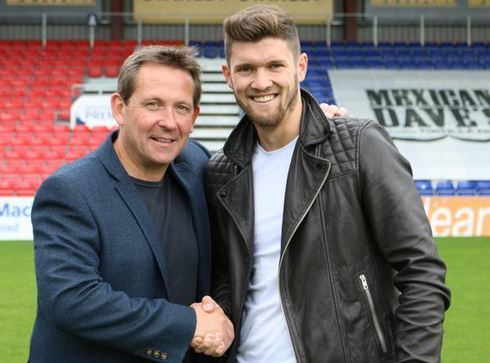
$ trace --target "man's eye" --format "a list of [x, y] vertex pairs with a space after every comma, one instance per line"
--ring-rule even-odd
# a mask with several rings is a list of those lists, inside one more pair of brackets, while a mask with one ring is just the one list
[[252, 72], [252, 67], [244, 66], [246, 67], [242, 67], [238, 69], [238, 72], [241, 73], [248, 73]]
[[279, 63], [273, 63], [275, 64], [271, 64], [270, 67], [272, 69], [278, 69], [283, 67], [283, 64]]
[[157, 109], [159, 108], [159, 104], [157, 102], [151, 101], [153, 102], [147, 102], [145, 105], [145, 107], [151, 110]]
[[192, 109], [188, 106], [184, 105], [178, 105], [177, 107], [177, 111], [180, 113], [185, 114], [189, 113], [191, 110]]

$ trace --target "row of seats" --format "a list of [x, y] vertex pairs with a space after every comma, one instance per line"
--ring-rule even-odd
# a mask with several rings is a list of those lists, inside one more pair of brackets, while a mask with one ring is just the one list
[[333, 57], [325, 59], [323, 62], [327, 68], [366, 68], [389, 69], [490, 69], [490, 57], [486, 58], [436, 57], [420, 57], [416, 58], [412, 57], [365, 57], [361, 58], [353, 57]]
[[[100, 49], [104, 50], [111, 49], [133, 49], [140, 44], [135, 40], [95, 40], [92, 48], [88, 40], [57, 40], [53, 39], [47, 41], [45, 49], [61, 49], [65, 50], [76, 49]], [[19, 49], [28, 49], [33, 50], [42, 48], [42, 42], [38, 40], [14, 40], [0, 39], [0, 49], [6, 48], [10, 49], [14, 48]], [[180, 46], [185, 43], [181, 40], [144, 40], [140, 43], [143, 45], [157, 44], [173, 46]]]
[[354, 47], [333, 46], [329, 47], [325, 46], [313, 47], [303, 47], [303, 50], [309, 54], [323, 56], [371, 56], [388, 56], [392, 55], [399, 56], [484, 56], [490, 54], [490, 48], [486, 46], [476, 47], [469, 47], [465, 45], [460, 47], [446, 48], [435, 46], [422, 46], [418, 45], [410, 47], [399, 47], [391, 45], [381, 46], [372, 46]]
[[[84, 77], [116, 76], [116, 69], [109, 70], [109, 64], [118, 69], [119, 64], [110, 61], [112, 53], [118, 58], [132, 50], [136, 44], [124, 42], [106, 43], [96, 44], [95, 49], [88, 49], [85, 42], [65, 42], [58, 41], [48, 45], [47, 49], [41, 49], [38, 42], [0, 42], [0, 76], [2, 80], [0, 87], [0, 101], [2, 105], [0, 116], [0, 195], [20, 195], [36, 189], [40, 181], [62, 164], [82, 156], [97, 146], [107, 134], [107, 129], [97, 129], [91, 130], [81, 126], [72, 131], [63, 125], [55, 124], [55, 119], [69, 120], [69, 107], [71, 100], [71, 84], [81, 82]], [[323, 49], [310, 58], [310, 68], [303, 86], [308, 89], [322, 102], [335, 103], [327, 72], [328, 66], [324, 61], [325, 44], [319, 43], [305, 43], [307, 47]], [[195, 44], [200, 46], [201, 56], [206, 56], [207, 44]], [[52, 72], [52, 82], [46, 81], [50, 67]], [[63, 72], [72, 68], [73, 78]], [[441, 195], [434, 185], [431, 193]], [[28, 61], [9, 61], [16, 58], [29, 59]], [[213, 42], [209, 47], [216, 48], [219, 44]], [[479, 188], [476, 193], [482, 194], [485, 189]], [[49, 67], [42, 66], [45, 59], [48, 63]], [[341, 45], [333, 45], [331, 49], [337, 48]]]
[[104, 127], [98, 127], [91, 129], [84, 126], [77, 126], [74, 130], [70, 130], [64, 125], [24, 123], [19, 123], [15, 125], [0, 125], [0, 196], [33, 196], [43, 180], [62, 165], [80, 158], [96, 148], [107, 136], [110, 131]]
[[[302, 42], [302, 48], [309, 56], [309, 67], [307, 77], [301, 86], [309, 91], [322, 102], [329, 103], [335, 103], [333, 92], [328, 77], [328, 69], [363, 69], [367, 68], [380, 69], [468, 69], [476, 70], [490, 69], [490, 44], [484, 43], [477, 43], [469, 47], [465, 44], [428, 44], [423, 47], [415, 43], [382, 43], [377, 46], [370, 44], [348, 43], [334, 43], [328, 48], [324, 42]], [[192, 43], [199, 49], [199, 56], [207, 58], [224, 58], [224, 50], [222, 42], [218, 41]]]
[[454, 182], [450, 180], [433, 181], [429, 180], [416, 180], [416, 185], [418, 190], [421, 195], [426, 196], [436, 195], [443, 196], [451, 196], [455, 195], [464, 196], [473, 196], [475, 195], [490, 196], [490, 180], [466, 180]]
[[[478, 42], [469, 46], [465, 43], [429, 43], [422, 45], [419, 43], [403, 43], [393, 42], [395, 43], [382, 42], [376, 45], [369, 43], [335, 42], [330, 45], [320, 41], [304, 41], [300, 43], [302, 51], [315, 55], [342, 54], [370, 55], [388, 53], [417, 55], [424, 54], [439, 54], [443, 55], [452, 54], [467, 54], [471, 53], [478, 54], [485, 54], [490, 52], [490, 47], [489, 43]], [[194, 42], [190, 44], [200, 50], [210, 49], [217, 50], [220, 54], [223, 49], [223, 41], [206, 41], [204, 42]], [[200, 56], [205, 56], [202, 51]]]
[[[70, 83], [80, 83], [83, 76], [96, 77], [117, 77], [119, 68], [123, 62], [134, 50], [137, 45], [136, 41], [108, 41], [96, 42], [94, 48], [90, 48], [86, 42], [76, 42], [66, 41], [64, 47], [62, 42], [56, 42], [52, 44], [48, 44], [46, 48], [42, 48], [40, 42], [30, 41], [0, 41], [0, 78], [16, 88], [28, 88], [40, 82], [44, 84], [49, 81], [54, 82], [58, 81], [60, 86]], [[143, 41], [141, 45], [157, 44], [171, 46], [178, 46], [183, 45], [183, 41]], [[65, 79], [68, 75], [76, 79]]]
[[[33, 195], [43, 180], [50, 175], [52, 171], [60, 167], [66, 163], [78, 159], [90, 151], [88, 148], [83, 150], [66, 152], [63, 158], [50, 160], [49, 162], [41, 163], [37, 163], [29, 162], [12, 166], [0, 164], [0, 196], [10, 196]], [[420, 196], [486, 196], [490, 197], [490, 181], [460, 181], [450, 187], [441, 185], [434, 188], [428, 186], [432, 182], [427, 180], [417, 180], [416, 182]]]

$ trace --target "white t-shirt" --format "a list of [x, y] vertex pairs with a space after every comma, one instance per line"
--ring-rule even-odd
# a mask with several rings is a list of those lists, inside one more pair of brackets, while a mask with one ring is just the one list
[[238, 363], [296, 363], [295, 355], [280, 298], [278, 277], [281, 248], [282, 225], [285, 194], [288, 173], [297, 137], [287, 145], [279, 149], [269, 152], [256, 145], [252, 159], [254, 196], [254, 211], [255, 215], [254, 236], [253, 267], [244, 308], [237, 359]]

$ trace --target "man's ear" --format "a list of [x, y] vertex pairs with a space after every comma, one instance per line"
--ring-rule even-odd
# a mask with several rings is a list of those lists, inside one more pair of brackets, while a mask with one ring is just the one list
[[298, 80], [300, 82], [301, 82], [306, 78], [308, 63], [308, 58], [306, 53], [301, 53], [298, 58], [297, 66]]
[[111, 109], [114, 120], [115, 119], [119, 126], [125, 125], [124, 124], [125, 119], [124, 114], [124, 109], [125, 105], [124, 101], [119, 93], [112, 93], [110, 101], [111, 105]]
[[192, 126], [194, 127], [195, 124], [200, 113], [200, 107], [199, 105], [195, 105], [194, 108], [192, 118], [193, 118], [193, 122]]
[[233, 86], [231, 78], [231, 72], [229, 67], [226, 63], [222, 65], [222, 73], [230, 89], [233, 89]]

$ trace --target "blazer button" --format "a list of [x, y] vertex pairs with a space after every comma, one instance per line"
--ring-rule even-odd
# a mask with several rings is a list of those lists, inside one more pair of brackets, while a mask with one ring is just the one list
[[168, 357], [167, 353], [165, 352], [161, 352], [160, 359], [162, 360], [166, 360]]
[[146, 355], [149, 356], [153, 356], [153, 350], [151, 349], [147, 349], [146, 351]]
[[157, 359], [161, 357], [161, 352], [157, 350], [156, 349], [153, 353], [153, 357], [156, 359]]

